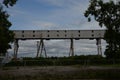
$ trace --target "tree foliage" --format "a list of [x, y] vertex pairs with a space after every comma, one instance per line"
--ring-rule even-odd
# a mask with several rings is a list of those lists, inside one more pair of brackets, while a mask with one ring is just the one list
[[14, 5], [15, 4], [17, 0], [3, 0], [3, 3], [0, 3], [0, 54], [4, 54], [8, 51], [6, 50], [12, 47], [10, 45], [9, 43], [13, 41], [14, 37], [14, 36], [13, 32], [9, 30], [10, 26], [12, 25], [10, 21], [8, 20], [9, 16], [9, 14], [5, 11], [3, 10], [4, 6], [3, 6], [4, 4], [7, 8]]
[[106, 47], [105, 54], [107, 58], [120, 58], [120, 30], [119, 32], [120, 26], [120, 2], [115, 3], [114, 1], [110, 0], [109, 2], [105, 2], [102, 0], [90, 0], [90, 4], [84, 15], [88, 18], [88, 22], [89, 20], [90, 22], [93, 17], [98, 23], [99, 21], [99, 25], [102, 26], [100, 27], [105, 26], [107, 30], [106, 31], [104, 37], [104, 38], [108, 44]]
[[17, 0], [4, 0], [3, 3], [6, 7], [13, 6], [15, 3], [16, 5]]

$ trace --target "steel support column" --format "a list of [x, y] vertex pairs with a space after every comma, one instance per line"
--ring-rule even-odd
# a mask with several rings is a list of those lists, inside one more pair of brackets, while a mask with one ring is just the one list
[[18, 49], [19, 47], [18, 40], [17, 38], [14, 42], [14, 53], [13, 57], [16, 59], [17, 59]]
[[43, 39], [39, 40], [41, 41], [37, 41], [37, 53], [36, 57], [39, 57], [40, 56], [41, 58], [44, 50], [44, 54], [46, 58], [47, 56], [46, 51]]
[[96, 39], [97, 42], [96, 43], [97, 47], [98, 55], [102, 55], [102, 50], [101, 43], [101, 39]]
[[73, 39], [70, 39], [71, 43], [70, 44], [70, 49], [69, 56], [74, 56], [74, 43]]

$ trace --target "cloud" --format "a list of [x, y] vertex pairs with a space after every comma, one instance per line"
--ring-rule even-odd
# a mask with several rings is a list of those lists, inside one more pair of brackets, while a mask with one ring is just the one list
[[[70, 40], [44, 40], [47, 54], [49, 56], [67, 56], [69, 55], [70, 47]], [[74, 47], [75, 55], [82, 55], [93, 54], [97, 54], [97, 51], [96, 40], [90, 40], [83, 39], [79, 40], [74, 40]], [[39, 40], [28, 40], [24, 41], [19, 41], [19, 47], [18, 56], [20, 57], [24, 57], [22, 56], [27, 57], [35, 57], [37, 52], [37, 41]], [[105, 41], [102, 40], [102, 52], [104, 52], [106, 44], [105, 45]], [[13, 54], [13, 48], [8, 51], [10, 52], [8, 53]], [[13, 44], [12, 45], [13, 47]]]

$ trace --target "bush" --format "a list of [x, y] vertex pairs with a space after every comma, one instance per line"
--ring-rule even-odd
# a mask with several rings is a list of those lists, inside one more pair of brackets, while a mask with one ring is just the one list
[[109, 60], [101, 56], [95, 55], [90, 55], [84, 56], [86, 55], [82, 55], [80, 56], [66, 57], [55, 57], [41, 58], [43, 57], [35, 58], [27, 57], [23, 58], [23, 60], [22, 61], [18, 60], [18, 61], [13, 60], [10, 62], [5, 65], [7, 66], [51, 66], [56, 65], [57, 66], [72, 65], [99, 65], [114, 64], [120, 64], [120, 60], [112, 60], [114, 59]]

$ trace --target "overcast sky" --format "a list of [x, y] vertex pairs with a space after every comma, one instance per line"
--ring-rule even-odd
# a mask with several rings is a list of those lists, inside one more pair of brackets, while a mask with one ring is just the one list
[[[87, 8], [89, 4], [89, 0], [18, 0], [16, 5], [15, 6], [8, 9], [7, 10], [10, 15], [11, 15], [9, 19], [12, 23], [11, 30], [76, 30], [101, 29], [105, 29], [104, 27], [102, 28], [98, 25], [98, 23], [93, 20], [90, 22], [89, 23], [85, 17], [84, 18], [84, 13]], [[68, 55], [70, 42], [69, 40], [51, 40], [49, 41], [45, 41], [46, 48], [48, 55], [53, 56], [63, 56]], [[74, 44], [75, 48], [75, 54], [81, 55], [82, 54], [97, 54], [96, 41], [97, 40], [79, 40], [74, 42], [76, 43]], [[37, 42], [35, 41], [19, 41], [20, 46], [19, 51], [19, 56], [35, 56], [36, 54], [36, 46]], [[102, 41], [103, 52], [105, 49], [105, 41]], [[9, 50], [10, 53], [13, 53], [13, 50]]]

